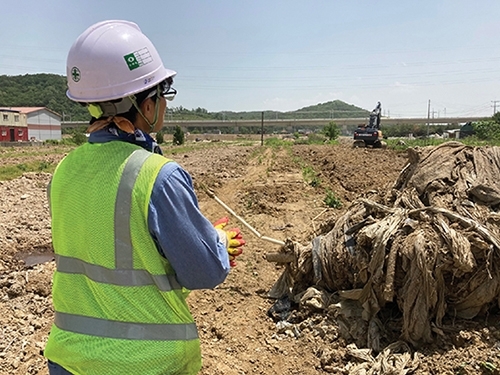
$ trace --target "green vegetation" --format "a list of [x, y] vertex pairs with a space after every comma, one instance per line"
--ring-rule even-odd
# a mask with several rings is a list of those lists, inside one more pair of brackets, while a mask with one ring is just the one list
[[340, 198], [337, 197], [335, 193], [331, 190], [327, 188], [326, 191], [326, 196], [324, 199], [324, 203], [329, 207], [338, 209], [342, 207], [342, 203]]
[[436, 138], [430, 138], [428, 139], [390, 139], [386, 140], [387, 146], [392, 149], [399, 150], [405, 150], [408, 148], [416, 147], [435, 146], [450, 141], [450, 139]]
[[500, 139], [490, 139], [488, 140], [480, 139], [476, 136], [472, 136], [462, 139], [459, 141], [469, 146], [500, 146]]
[[299, 137], [295, 139], [294, 144], [324, 144], [326, 140], [324, 136], [317, 134], [313, 133], [309, 133], [306, 137]]
[[87, 142], [87, 138], [84, 132], [77, 129], [75, 129], [71, 138], [72, 142], [77, 145], [81, 145]]
[[[8, 147], [0, 148], [1, 151], [0, 156], [0, 165], [2, 159], [4, 159], [21, 156], [26, 157], [35, 158], [39, 156], [46, 156], [48, 152], [45, 147], [25, 147], [21, 148], [20, 147]], [[74, 148], [74, 145], [67, 145], [55, 148], [51, 148], [50, 154], [57, 154], [61, 155], [67, 153]], [[58, 145], [57, 141], [53, 141]]]
[[176, 145], [180, 145], [184, 144], [185, 140], [184, 133], [180, 126], [176, 126], [175, 129], [173, 136], [173, 144]]
[[473, 127], [476, 134], [478, 140], [500, 141], [500, 111], [493, 116], [489, 119], [486, 119], [473, 124]]
[[[346, 103], [338, 100], [328, 102], [302, 108], [298, 110], [286, 112], [272, 111], [264, 111], [264, 120], [268, 119], [286, 119], [337, 118], [360, 117], [367, 117], [370, 112], [361, 108]], [[262, 111], [240, 112], [225, 111], [221, 112], [209, 112], [205, 109], [201, 108], [190, 110], [180, 107], [173, 107], [168, 109], [167, 120], [199, 120], [203, 119], [210, 120], [233, 121], [240, 120], [258, 120], [262, 119]], [[268, 129], [264, 131], [269, 134]]]
[[158, 145], [160, 145], [164, 143], [164, 131], [161, 130], [156, 133], [156, 141]]
[[264, 145], [273, 148], [288, 147], [292, 146], [294, 142], [290, 140], [286, 140], [273, 137], [265, 140], [264, 141]]
[[51, 173], [55, 170], [56, 164], [43, 161], [32, 161], [34, 162], [22, 163], [16, 165], [0, 166], [0, 181], [9, 180], [15, 179], [21, 177], [23, 173], [30, 172], [44, 172]]
[[321, 181], [314, 169], [311, 166], [307, 165], [303, 165], [302, 168], [302, 175], [304, 179], [304, 181], [313, 187], [318, 187], [321, 185]]
[[[47, 108], [62, 115], [64, 121], [85, 121], [89, 119], [89, 114], [85, 107], [68, 99], [66, 95], [67, 85], [65, 76], [52, 74], [27, 74], [15, 76], [0, 75], [0, 107], [13, 107], [28, 106], [35, 107], [39, 106]], [[364, 117], [369, 116], [369, 111], [338, 100], [328, 102], [302, 108], [298, 110], [289, 112], [269, 111], [264, 111], [264, 119], [271, 119], [331, 118]], [[184, 120], [220, 120], [225, 121], [248, 120], [261, 120], [263, 111], [241, 112], [224, 111], [220, 112], [210, 112], [204, 108], [188, 109], [180, 107], [169, 107], [165, 117], [167, 121]], [[241, 127], [239, 132], [242, 134], [255, 132], [252, 128]], [[270, 134], [273, 129], [265, 127], [266, 134]], [[202, 132], [202, 129], [193, 129], [193, 133]]]
[[429, 134], [433, 134], [442, 135], [445, 131], [460, 128], [459, 124], [437, 125], [432, 125], [428, 126], [425, 124], [402, 124], [387, 126], [383, 126], [383, 118], [381, 128], [382, 132], [385, 137], [407, 137], [411, 134], [415, 138], [425, 137]]
[[340, 130], [336, 123], [332, 121], [329, 124], [323, 128], [322, 133], [331, 141], [337, 140], [337, 139], [340, 135]]
[[[410, 147], [436, 146], [443, 143], [451, 141], [457, 141], [470, 146], [500, 146], [500, 111], [490, 118], [486, 118], [480, 121], [461, 127], [457, 124], [451, 124], [444, 126], [432, 126], [428, 127], [424, 125], [398, 125], [382, 129], [385, 136], [389, 135], [392, 137], [386, 140], [388, 147], [398, 150], [405, 150]], [[460, 128], [468, 132], [472, 130], [472, 134], [459, 139], [451, 138], [441, 138], [427, 137], [427, 133], [432, 134], [443, 135], [447, 130]], [[415, 138], [407, 139], [408, 134], [412, 134]]]
[[77, 103], [70, 100], [66, 97], [66, 92], [67, 88], [66, 77], [53, 74], [36, 74], [32, 75], [26, 74], [27, 75], [14, 76], [0, 75], [0, 107], [45, 107], [63, 116], [63, 120], [67, 121], [72, 120], [88, 120], [89, 116], [86, 108]]

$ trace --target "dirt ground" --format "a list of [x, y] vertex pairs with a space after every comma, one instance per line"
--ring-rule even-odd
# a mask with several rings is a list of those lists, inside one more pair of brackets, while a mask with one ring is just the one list
[[[389, 189], [408, 160], [406, 153], [379, 149], [354, 149], [348, 141], [339, 145], [295, 145], [291, 148], [263, 148], [259, 144], [242, 146], [220, 142], [188, 152], [180, 152], [170, 157], [182, 165], [193, 177], [201, 209], [208, 218], [214, 221], [229, 213], [203, 191], [203, 186], [211, 188], [219, 198], [263, 235], [281, 240], [287, 239], [307, 243], [317, 234], [328, 229], [353, 200], [374, 190]], [[232, 217], [230, 223], [241, 228], [247, 241], [244, 251], [226, 281], [214, 289], [193, 291], [188, 299], [200, 333], [204, 365], [201, 374], [208, 375], [273, 374], [348, 374], [352, 365], [360, 362], [347, 351], [348, 342], [339, 337], [337, 322], [324, 312], [305, 316], [291, 325], [279, 324], [267, 313], [276, 301], [268, 297], [268, 292], [281, 275], [283, 267], [265, 260], [266, 253], [279, 250], [279, 246], [259, 239]], [[51, 299], [51, 277], [55, 266], [52, 256], [49, 211], [46, 196], [50, 173], [26, 173], [19, 179], [0, 182], [0, 365], [0, 374], [48, 374], [42, 353], [53, 318]], [[412, 357], [419, 361], [415, 374], [461, 374], [496, 373], [500, 367], [500, 332], [497, 316], [488, 315], [472, 321], [449, 318], [441, 329], [437, 330], [435, 343], [423, 348], [412, 348]], [[19, 164], [25, 160], [58, 161], [64, 156], [60, 149], [45, 148], [36, 153], [30, 148], [10, 156], [0, 149], [2, 165]], [[323, 203], [329, 189], [344, 203], [341, 209], [329, 208]], [[310, 177], [303, 178], [311, 170], [317, 174], [312, 185]]]

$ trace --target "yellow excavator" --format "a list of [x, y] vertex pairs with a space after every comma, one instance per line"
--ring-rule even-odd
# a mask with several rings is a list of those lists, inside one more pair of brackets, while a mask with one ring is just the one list
[[361, 147], [384, 148], [388, 145], [383, 141], [383, 137], [382, 132], [380, 129], [381, 115], [381, 104], [382, 103], [378, 102], [374, 110], [370, 113], [369, 122], [367, 125], [359, 125], [354, 134], [354, 138], [353, 147]]

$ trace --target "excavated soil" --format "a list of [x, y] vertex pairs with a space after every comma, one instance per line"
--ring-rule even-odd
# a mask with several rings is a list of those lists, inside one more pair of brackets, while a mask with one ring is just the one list
[[[319, 233], [326, 233], [356, 198], [390, 188], [407, 162], [407, 153], [378, 149], [352, 149], [349, 141], [338, 145], [295, 145], [290, 148], [266, 148], [257, 144], [244, 146], [220, 142], [206, 143], [192, 151], [178, 152], [171, 157], [192, 174], [201, 209], [208, 218], [214, 221], [229, 213], [205, 193], [204, 186], [212, 189], [216, 195], [262, 235], [283, 241], [289, 239], [306, 244]], [[268, 293], [283, 272], [283, 266], [268, 262], [265, 257], [267, 253], [278, 251], [280, 246], [258, 238], [232, 217], [230, 223], [241, 228], [247, 241], [246, 248], [226, 281], [213, 290], [193, 291], [188, 299], [199, 328], [204, 363], [201, 375], [278, 374], [348, 374], [352, 367], [363, 360], [339, 334], [338, 323], [329, 314], [294, 311], [295, 323], [292, 327], [278, 323], [277, 314], [291, 312], [269, 297]], [[0, 182], [0, 368], [0, 374], [48, 374], [42, 353], [53, 318], [51, 299], [51, 277], [55, 267], [50, 236], [50, 219], [45, 191], [51, 175], [46, 173], [26, 173], [19, 179]], [[490, 314], [471, 320], [447, 317], [434, 342], [418, 349], [408, 346], [416, 365], [414, 374], [495, 374], [500, 366], [500, 333], [497, 316]], [[66, 149], [47, 147], [37, 151], [22, 149], [17, 153], [1, 153], [3, 165], [13, 165], [35, 160], [48, 163], [56, 162], [62, 158]], [[326, 207], [324, 200], [331, 191], [342, 201], [342, 207], [337, 209]], [[388, 328], [398, 316], [388, 317], [383, 322]]]

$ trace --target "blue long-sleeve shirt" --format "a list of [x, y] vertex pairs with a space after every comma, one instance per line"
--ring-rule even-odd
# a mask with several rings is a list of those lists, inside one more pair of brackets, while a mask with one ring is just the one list
[[[176, 273], [177, 278], [180, 284], [189, 289], [203, 289], [212, 288], [224, 281], [230, 270], [228, 253], [223, 242], [220, 241], [218, 234], [209, 220], [205, 218], [199, 209], [197, 198], [195, 194], [191, 177], [178, 163], [172, 161], [164, 165], [157, 176], [150, 199], [148, 213], [148, 227], [160, 253], [169, 261]], [[89, 143], [102, 143], [112, 141], [124, 141], [104, 130], [90, 134]]]

